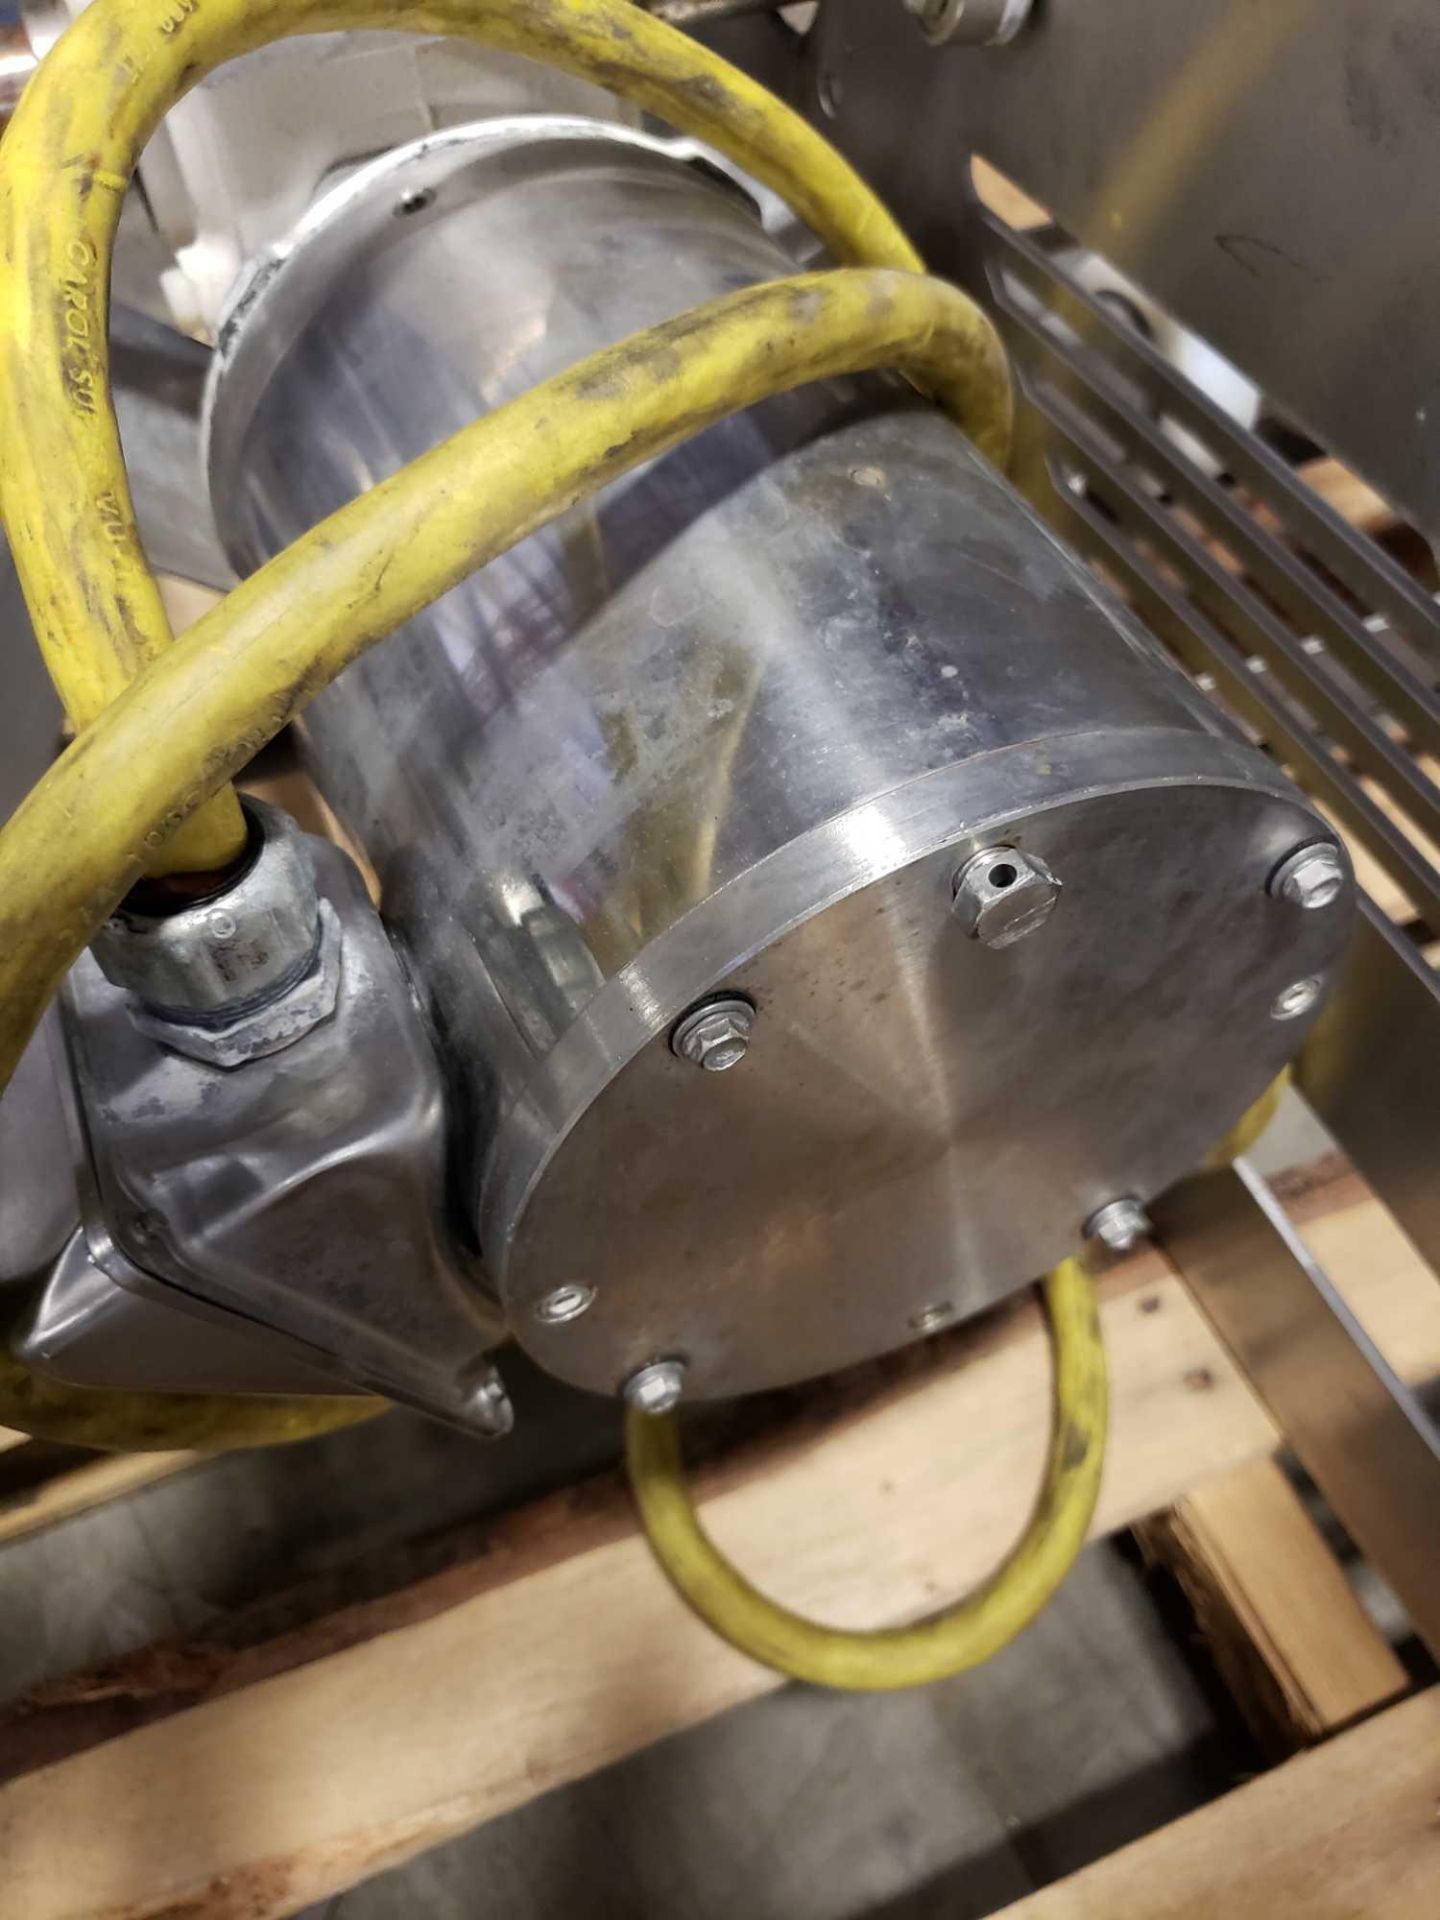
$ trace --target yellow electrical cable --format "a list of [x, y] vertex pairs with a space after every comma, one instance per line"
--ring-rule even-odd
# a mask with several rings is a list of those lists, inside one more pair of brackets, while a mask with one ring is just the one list
[[980, 1586], [956, 1603], [917, 1623], [869, 1631], [841, 1630], [801, 1617], [757, 1591], [720, 1552], [700, 1524], [689, 1493], [674, 1418], [628, 1410], [626, 1418], [627, 1467], [644, 1528], [659, 1564], [684, 1600], [722, 1638], [760, 1662], [797, 1680], [850, 1690], [888, 1690], [927, 1684], [983, 1662], [1014, 1638], [1048, 1603], [1068, 1573], [1087, 1535], [1100, 1485], [1107, 1427], [1108, 1387], [1094, 1288], [1079, 1259], [1058, 1265], [1043, 1284], [1053, 1354], [1055, 1415], [1039, 1497], [1021, 1537], [1004, 1561]]
[[354, 1425], [387, 1410], [388, 1402], [360, 1396], [231, 1396], [91, 1389], [70, 1386], [29, 1372], [0, 1342], [0, 1423], [44, 1440], [97, 1450], [134, 1451], [194, 1450], [212, 1452], [289, 1443]]
[[59, 758], [0, 833], [0, 1088], [59, 981], [165, 839], [354, 658], [445, 590], [583, 497], [731, 412], [808, 381], [881, 366], [896, 366], [932, 394], [992, 457], [1004, 458], [1011, 389], [995, 331], [964, 293], [908, 271], [847, 269], [767, 283], [726, 296], [602, 351], [477, 421], [322, 522], [245, 582], [156, 659]]
[[[916, 271], [920, 260], [876, 199], [819, 135], [740, 73], [620, 0], [454, 0], [131, 0], [97, 0], [42, 67], [10, 131], [0, 175], [0, 404], [10, 438], [0, 499], [39, 638], [81, 735], [0, 838], [0, 1087], [62, 974], [138, 873], [225, 863], [243, 842], [229, 777], [350, 659], [458, 580], [586, 494], [726, 413], [811, 378], [896, 365], [948, 406], [989, 454], [1004, 458], [1011, 397], [1002, 353], [988, 321], [955, 289], [893, 273], [817, 275], [736, 295], [603, 353], [468, 429], [337, 515], [271, 563], [175, 646], [139, 541], [109, 396], [106, 338], [109, 265], [121, 197], [143, 144], [173, 101], [221, 61], [290, 33], [374, 26], [457, 33], [546, 60], [619, 92], [714, 145], [788, 200], [841, 259]], [[778, 1651], [840, 1685], [902, 1685], [931, 1675], [941, 1646], [948, 1671], [994, 1651], [1044, 1604], [1080, 1549], [1098, 1483], [1104, 1428], [1104, 1360], [1087, 1279], [1069, 1262], [1046, 1283], [1056, 1355], [1056, 1430], [1040, 1502], [1020, 1546], [989, 1584], [943, 1619], [890, 1636], [829, 1635], [772, 1609], [802, 1639]], [[892, 1648], [885, 1679], [870, 1678], [881, 1641]], [[669, 1486], [684, 1491], [676, 1454]]]
[[[703, 46], [624, 0], [122, 0], [94, 0], [39, 66], [7, 131], [0, 175], [0, 414], [7, 436], [0, 505], [39, 641], [76, 728], [86, 727], [173, 638], [139, 538], [109, 393], [107, 311], [110, 262], [121, 202], [142, 147], [171, 105], [225, 60], [290, 35], [378, 27], [455, 35], [539, 59], [622, 95], [715, 147], [783, 196], [842, 261], [918, 270], [920, 258], [877, 198], [822, 136], [762, 87]], [[156, 873], [226, 865], [244, 846], [244, 826], [232, 792], [220, 791], [151, 854]]]
[[[1054, 1416], [1047, 1463], [1038, 1500], [1021, 1539], [995, 1573], [967, 1597], [915, 1625], [869, 1632], [841, 1630], [808, 1620], [775, 1603], [748, 1583], [707, 1536], [690, 1497], [674, 1418], [626, 1411], [627, 1466], [644, 1530], [657, 1560], [683, 1599], [722, 1638], [757, 1660], [795, 1679], [851, 1690], [886, 1690], [928, 1683], [980, 1663], [1014, 1638], [1045, 1606], [1067, 1574], [1087, 1534], [1098, 1494], [1106, 1437], [1108, 1386], [1093, 1283], [1081, 1262], [1072, 1258], [1053, 1271], [1043, 1285], [1054, 1358]], [[1291, 1078], [1288, 1066], [1215, 1146], [1204, 1165], [1223, 1165], [1247, 1152], [1268, 1125]]]

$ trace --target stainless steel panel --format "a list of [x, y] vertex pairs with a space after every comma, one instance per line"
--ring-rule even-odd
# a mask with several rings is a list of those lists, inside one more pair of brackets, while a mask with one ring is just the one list
[[1301, 1088], [1432, 1266], [1440, 1274], [1440, 976], [1409, 939], [1365, 901], [1335, 999], [1310, 1037], [1300, 1063]]
[[75, 1229], [40, 1288], [8, 1328], [8, 1343], [15, 1357], [38, 1374], [79, 1386], [165, 1392], [334, 1394], [347, 1392], [346, 1384], [295, 1357], [269, 1330], [247, 1324], [237, 1316], [189, 1309], [188, 1297], [151, 1281], [149, 1290], [119, 1284], [96, 1260], [84, 1229]]
[[[75, 1221], [75, 1202], [69, 1174], [63, 1119], [51, 1050], [49, 1018], [32, 1039], [0, 1101], [0, 1283], [30, 1276], [55, 1253]], [[41, 659], [9, 550], [0, 533], [0, 672], [5, 697], [0, 712], [0, 825], [7, 819], [56, 754], [62, 718], [60, 703]]]
[[152, 567], [218, 589], [229, 588], [235, 577], [216, 537], [204, 487], [198, 422], [211, 353], [206, 346], [128, 306], [114, 305], [111, 313], [110, 346], [115, 405], [140, 531]]
[[[736, 1391], [844, 1363], [1008, 1292], [1068, 1249], [1093, 1208], [1125, 1191], [1147, 1195], [1193, 1162], [1295, 1047], [1300, 1027], [1270, 1017], [1282, 987], [1330, 971], [1346, 915], [1281, 910], [1264, 883], [1289, 848], [1328, 832], [1266, 759], [1245, 746], [947, 423], [886, 380], [807, 389], [715, 429], [524, 543], [355, 666], [314, 705], [307, 725], [322, 786], [376, 861], [387, 922], [408, 950], [454, 1078], [485, 1262], [517, 1332], [557, 1373], [609, 1391], [631, 1367], [680, 1346], [695, 1394]], [[215, 495], [238, 566], [248, 567], [463, 421], [617, 336], [705, 297], [788, 269], [746, 198], [670, 146], [576, 122], [534, 121], [447, 134], [357, 175], [311, 215], [292, 249], [258, 272], [221, 344], [210, 453]], [[990, 837], [1051, 860], [1063, 892], [1045, 928], [1004, 951], [970, 941], [948, 913], [951, 872]], [[729, 1075], [704, 1074], [669, 1053], [670, 1023], [718, 987], [750, 992], [760, 1010], [750, 1055]], [[590, 1311], [555, 1325], [538, 1312], [549, 1290], [593, 1286]]]
[[974, 233], [967, 214], [968, 158], [979, 152], [1041, 200], [1078, 239], [1107, 256], [1174, 314], [1229, 356], [1317, 439], [1367, 476], [1434, 537], [1440, 530], [1434, 342], [1440, 334], [1440, 278], [1422, 184], [1440, 178], [1440, 48], [1431, 0], [1190, 0], [1182, 7], [1145, 0], [1048, 0], [1010, 46], [930, 49], [897, 2], [826, 0], [792, 75], [792, 93], [878, 187], [941, 271], [975, 270]]
[[74, 1228], [78, 1215], [59, 1078], [58, 1017], [52, 1008], [34, 1034], [0, 1100], [0, 1285], [27, 1281], [40, 1274]]
[[1158, 1240], [1274, 1416], [1296, 1455], [1357, 1543], [1391, 1583], [1431, 1653], [1440, 1656], [1440, 1450], [1433, 1426], [1367, 1337], [1273, 1199], [1264, 1181], [1242, 1162], [1234, 1168], [1197, 1176], [1167, 1194], [1153, 1210]]
[[[1030, 404], [1023, 414], [1032, 491], [1048, 501], [1049, 516], [1120, 581], [1132, 603], [1192, 673], [1208, 676], [1221, 702], [1270, 746], [1434, 923], [1440, 925], [1440, 871], [1396, 809], [1434, 830], [1440, 794], [1420, 750], [1440, 745], [1440, 612], [1378, 546], [1338, 521], [1263, 444], [1231, 420], [1080, 284], [1053, 251], [990, 220], [991, 280]], [[1263, 504], [1265, 523], [1192, 456], [1196, 446]], [[1332, 575], [1378, 617], [1368, 625], [1333, 585]], [[1360, 778], [1363, 773], [1390, 798], [1390, 810]]]

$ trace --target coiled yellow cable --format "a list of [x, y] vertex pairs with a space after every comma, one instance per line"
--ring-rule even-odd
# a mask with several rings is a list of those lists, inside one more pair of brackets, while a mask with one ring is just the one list
[[[617, 0], [94, 0], [47, 61], [9, 132], [0, 173], [0, 406], [9, 439], [0, 501], [42, 647], [74, 720], [85, 730], [0, 836], [0, 1087], [63, 972], [140, 871], [223, 864], [242, 843], [229, 777], [347, 662], [442, 591], [574, 502], [724, 414], [806, 380], [893, 364], [937, 396], [992, 456], [1003, 458], [1011, 423], [1009, 377], [992, 327], [963, 294], [918, 276], [919, 258], [870, 191], [811, 128], [726, 63]], [[175, 646], [136, 529], [109, 393], [106, 336], [109, 265], [120, 201], [142, 146], [174, 99], [221, 61], [287, 34], [373, 26], [458, 34], [545, 59], [621, 93], [712, 144], [784, 196], [841, 259], [905, 270], [811, 276], [738, 294], [600, 354], [473, 426], [324, 523], [238, 590]], [[1046, 1284], [1056, 1355], [1056, 1430], [1040, 1502], [1019, 1548], [980, 1592], [936, 1622], [882, 1636], [835, 1635], [771, 1608], [766, 1620], [778, 1665], [841, 1685], [904, 1685], [985, 1657], [1044, 1605], [1081, 1546], [1098, 1484], [1105, 1418], [1104, 1362], [1088, 1281], [1068, 1262]], [[684, 1494], [677, 1451], [666, 1478], [660, 1429], [632, 1439], [642, 1505]], [[690, 1597], [721, 1584], [720, 1629], [751, 1633], [764, 1602], [719, 1563], [704, 1570]]]
[[1094, 1288], [1080, 1260], [1071, 1259], [1056, 1268], [1043, 1285], [1053, 1353], [1054, 1414], [1047, 1461], [1036, 1506], [1016, 1546], [987, 1580], [960, 1601], [917, 1623], [870, 1631], [840, 1630], [801, 1617], [763, 1595], [721, 1554], [702, 1527], [689, 1494], [673, 1418], [629, 1410], [626, 1425], [628, 1471], [647, 1537], [666, 1575], [691, 1608], [727, 1641], [755, 1659], [795, 1679], [844, 1690], [889, 1690], [927, 1684], [981, 1663], [1013, 1639], [1043, 1609], [1064, 1580], [1086, 1538], [1100, 1487], [1108, 1414], [1108, 1386]]
[[[343, 29], [381, 28], [456, 35], [545, 61], [620, 94], [714, 146], [782, 195], [842, 261], [918, 269], [921, 260], [883, 206], [827, 141], [762, 87], [688, 37], [623, 0], [94, 0], [41, 64], [7, 132], [0, 174], [0, 416], [7, 436], [0, 505], [41, 648], [77, 729], [88, 725], [173, 638], [139, 538], [109, 393], [107, 317], [110, 264], [121, 202], [143, 145], [177, 98], [224, 61], [284, 37]], [[233, 794], [221, 790], [150, 854], [154, 872], [223, 866], [242, 849], [245, 829]]]
[[479, 420], [321, 523], [250, 578], [157, 658], [59, 758], [0, 833], [0, 1086], [4, 1086], [35, 1023], [69, 967], [175, 826], [221, 787], [344, 666], [439, 594], [578, 500], [725, 415], [803, 382], [879, 366], [897, 366], [925, 388], [993, 455], [1003, 455], [1008, 428], [1009, 382], [999, 341], [967, 296], [942, 282], [902, 271], [845, 269], [747, 288], [606, 349]]
[[387, 1401], [357, 1396], [208, 1395], [73, 1387], [29, 1372], [0, 1342], [0, 1423], [37, 1438], [83, 1448], [132, 1452], [191, 1450], [209, 1453], [289, 1443], [354, 1425], [389, 1409]]

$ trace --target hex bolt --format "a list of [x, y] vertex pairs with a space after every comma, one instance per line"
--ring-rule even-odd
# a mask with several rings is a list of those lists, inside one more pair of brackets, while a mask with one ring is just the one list
[[498, 1373], [491, 1366], [465, 1396], [461, 1412], [465, 1423], [476, 1431], [494, 1438], [500, 1438], [512, 1431], [514, 1424], [513, 1404]]
[[727, 996], [701, 1004], [683, 1016], [672, 1034], [671, 1047], [675, 1055], [709, 1072], [726, 1072], [742, 1061], [748, 1051], [756, 1017], [755, 1010], [749, 1002], [736, 996]]
[[1320, 999], [1323, 991], [1323, 980], [1318, 976], [1308, 976], [1292, 982], [1279, 993], [1271, 1007], [1271, 1018], [1278, 1020], [1287, 1020], [1297, 1018], [1313, 1009]]
[[585, 1283], [570, 1283], [556, 1288], [539, 1300], [534, 1309], [535, 1317], [542, 1323], [548, 1325], [560, 1325], [578, 1318], [592, 1305], [596, 1296], [596, 1288]]
[[1346, 877], [1345, 863], [1338, 848], [1330, 842], [1318, 842], [1297, 849], [1284, 859], [1269, 877], [1268, 890], [1273, 897], [1305, 910], [1318, 910], [1332, 904], [1343, 890]]
[[952, 912], [968, 936], [991, 948], [1006, 948], [1038, 929], [1053, 913], [1062, 885], [1042, 858], [1002, 845], [977, 853], [954, 875]]
[[1083, 1228], [1084, 1237], [1097, 1239], [1110, 1250], [1117, 1253], [1126, 1253], [1152, 1234], [1151, 1222], [1143, 1206], [1134, 1197], [1122, 1197], [1107, 1203], [1090, 1216]]
[[652, 1362], [638, 1369], [623, 1384], [622, 1393], [627, 1404], [638, 1411], [652, 1415], [668, 1413], [678, 1404], [683, 1392], [685, 1363], [677, 1358]]

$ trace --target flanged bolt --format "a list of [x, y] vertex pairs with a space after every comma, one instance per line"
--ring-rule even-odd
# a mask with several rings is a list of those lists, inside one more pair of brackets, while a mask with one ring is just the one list
[[1143, 1206], [1134, 1197], [1121, 1197], [1099, 1208], [1084, 1224], [1084, 1237], [1097, 1239], [1110, 1250], [1117, 1253], [1128, 1252], [1151, 1234], [1151, 1223]]
[[756, 1017], [753, 1005], [736, 995], [708, 1001], [685, 1014], [676, 1026], [671, 1039], [672, 1052], [709, 1072], [726, 1071], [738, 1064], [748, 1051]]
[[1005, 948], [1039, 928], [1049, 918], [1058, 900], [1062, 885], [1040, 857], [1002, 846], [976, 853], [954, 877], [952, 912], [968, 935], [990, 948]]
[[684, 1362], [676, 1358], [653, 1362], [640, 1368], [627, 1379], [622, 1389], [623, 1396], [629, 1406], [647, 1414], [660, 1415], [670, 1411], [678, 1404], [683, 1392], [685, 1368]]
[[1273, 897], [1306, 910], [1321, 909], [1331, 904], [1342, 892], [1346, 877], [1345, 864], [1338, 848], [1330, 842], [1318, 842], [1298, 849], [1285, 858], [1273, 872], [1268, 883], [1268, 890]]
[[1271, 1007], [1271, 1017], [1277, 1020], [1287, 1020], [1297, 1018], [1310, 1011], [1320, 1000], [1323, 990], [1323, 980], [1317, 976], [1310, 976], [1293, 981], [1279, 993]]

